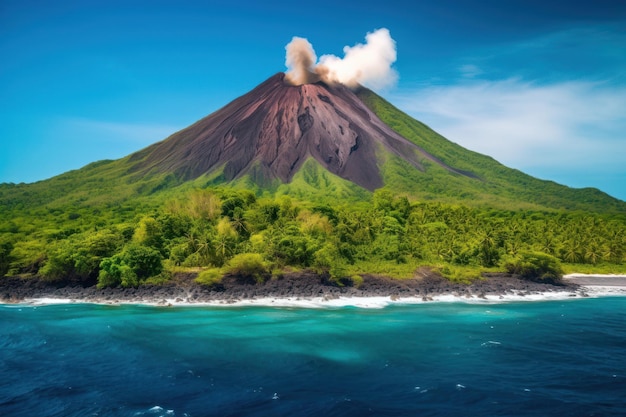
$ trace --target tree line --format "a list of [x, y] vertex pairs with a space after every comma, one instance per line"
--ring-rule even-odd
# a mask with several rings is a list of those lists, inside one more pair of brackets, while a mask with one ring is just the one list
[[63, 279], [90, 280], [101, 286], [133, 286], [167, 279], [173, 272], [187, 270], [202, 271], [212, 282], [225, 272], [260, 271], [265, 272], [309, 268], [338, 279], [369, 273], [408, 277], [420, 265], [437, 266], [444, 275], [467, 274], [471, 271], [505, 268], [515, 258], [532, 252], [567, 264], [578, 264], [623, 266], [626, 256], [626, 221], [621, 217], [578, 212], [548, 211], [510, 211], [431, 202], [415, 202], [384, 189], [376, 191], [369, 201], [345, 203], [299, 201], [286, 196], [259, 197], [247, 190], [217, 188], [189, 190], [182, 197], [170, 199], [151, 208], [142, 207], [105, 215], [100, 208], [90, 217], [79, 211], [66, 209], [51, 213], [42, 224], [52, 223], [56, 216], [64, 216], [63, 228], [49, 230], [33, 229], [12, 219], [0, 222], [0, 275], [36, 275], [51, 280]]

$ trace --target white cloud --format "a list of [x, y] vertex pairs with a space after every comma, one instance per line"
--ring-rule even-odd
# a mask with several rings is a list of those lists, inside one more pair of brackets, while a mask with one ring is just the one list
[[466, 64], [459, 67], [459, 70], [462, 76], [466, 78], [474, 78], [478, 76], [479, 75], [483, 74], [483, 70], [479, 67], [473, 64]]
[[506, 165], [524, 170], [559, 167], [570, 169], [574, 164], [581, 170], [623, 170], [626, 153], [626, 88], [587, 82], [566, 82], [549, 85], [538, 85], [515, 79], [500, 81], [484, 81], [461, 85], [431, 87], [396, 97], [392, 100], [409, 114], [425, 123], [449, 139], [467, 148], [493, 157]]

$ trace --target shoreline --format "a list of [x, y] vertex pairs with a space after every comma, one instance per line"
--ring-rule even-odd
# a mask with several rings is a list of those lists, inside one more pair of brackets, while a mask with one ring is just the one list
[[17, 278], [0, 280], [0, 303], [5, 304], [38, 306], [56, 304], [138, 305], [170, 307], [239, 307], [256, 306], [288, 308], [336, 308], [345, 307], [368, 308], [381, 308], [393, 304], [397, 305], [451, 302], [486, 304], [529, 301], [561, 300], [590, 297], [617, 296], [626, 296], [626, 275], [598, 275], [570, 274], [563, 277], [563, 283], [559, 285], [532, 282], [505, 274], [485, 274], [484, 279], [467, 284], [454, 283], [433, 274], [427, 274], [410, 279], [400, 280], [365, 275], [363, 284], [358, 287], [336, 285], [325, 277], [308, 272], [298, 272], [284, 275], [260, 284], [240, 277], [226, 277], [222, 284], [211, 287], [204, 287], [196, 283], [188, 276], [183, 276], [174, 282], [158, 286], [144, 286], [136, 288], [112, 288], [98, 289], [94, 286], [82, 286], [75, 283], [48, 283], [37, 280], [30, 281]]
[[611, 287], [626, 287], [626, 275], [618, 274], [593, 274], [571, 273], [563, 276], [564, 282], [570, 282], [578, 285], [594, 287], [600, 286]]

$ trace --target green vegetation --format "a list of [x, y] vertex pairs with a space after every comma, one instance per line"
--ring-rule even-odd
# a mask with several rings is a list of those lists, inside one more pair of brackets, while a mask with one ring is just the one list
[[574, 189], [549, 181], [541, 180], [502, 165], [492, 158], [466, 149], [446, 139], [425, 125], [402, 112], [370, 90], [363, 89], [358, 92], [359, 98], [379, 116], [381, 120], [401, 135], [408, 139], [446, 164], [464, 172], [473, 174], [475, 178], [453, 175], [427, 160], [422, 162], [425, 167], [424, 172], [412, 169], [403, 161], [396, 157], [390, 157], [383, 167], [384, 176], [386, 187], [397, 192], [406, 193], [421, 200], [457, 203], [476, 206], [526, 210], [543, 210], [547, 208], [563, 210], [576, 210], [626, 213], [626, 204], [594, 188]]
[[[38, 275], [51, 280], [72, 278], [96, 283], [100, 286], [137, 286], [154, 276], [166, 277], [177, 271], [201, 269], [198, 282], [209, 285], [219, 283], [224, 273], [261, 280], [273, 271], [309, 268], [340, 282], [351, 280], [358, 284], [360, 275], [370, 273], [400, 278], [411, 277], [420, 266], [430, 266], [452, 280], [465, 281], [478, 277], [481, 271], [508, 271], [534, 279], [551, 280], [562, 274], [560, 263], [567, 269], [572, 264], [626, 271], [626, 219], [624, 215], [557, 211], [501, 210], [433, 202], [410, 202], [406, 196], [396, 196], [386, 189], [377, 190], [367, 200], [356, 202], [329, 201], [325, 203], [294, 199], [287, 196], [258, 197], [246, 189], [215, 188], [182, 190], [174, 196], [163, 194], [164, 200], [153, 199], [151, 207], [139, 198], [128, 211], [133, 217], [123, 215], [89, 216], [94, 207], [76, 206], [54, 209], [47, 205], [36, 210], [35, 227], [27, 222], [22, 210], [14, 210], [2, 218], [1, 265], [7, 275]], [[66, 213], [70, 210], [81, 215], [70, 220]]]
[[[103, 259], [100, 264], [100, 269], [98, 279], [98, 287], [116, 286], [120, 285], [126, 287], [137, 286], [148, 278], [160, 274], [163, 268], [161, 254], [153, 247], [131, 243], [125, 246], [123, 251], [110, 257]], [[41, 272], [45, 275], [45, 271]]]
[[261, 187], [252, 173], [226, 185], [219, 169], [186, 183], [173, 173], [154, 170], [138, 175], [134, 165], [145, 157], [144, 151], [116, 161], [100, 161], [53, 178], [32, 184], [0, 184], [0, 276], [39, 276], [49, 280], [73, 279], [103, 286], [131, 286], [162, 282], [178, 271], [201, 271], [197, 281], [209, 285], [218, 284], [223, 274], [235, 274], [260, 280], [274, 272], [289, 269], [310, 269], [326, 275], [337, 282], [361, 283], [363, 274], [379, 274], [397, 278], [411, 277], [419, 267], [430, 266], [452, 280], [462, 281], [478, 277], [482, 271], [510, 271], [542, 280], [560, 274], [559, 263], [566, 272], [626, 272], [626, 204], [595, 189], [577, 190], [534, 178], [505, 167], [491, 158], [464, 149], [407, 116], [367, 89], [358, 93], [365, 103], [396, 131], [457, 170], [474, 173], [474, 177], [454, 174], [425, 159], [422, 171], [381, 150], [377, 158], [386, 186], [372, 193], [326, 171], [313, 159], [306, 160], [289, 185], [276, 182]]
[[251, 277], [258, 281], [263, 281], [263, 275], [268, 273], [268, 267], [261, 254], [255, 253], [242, 253], [236, 255], [229, 261], [225, 271], [228, 273], [244, 277]]
[[513, 256], [504, 263], [506, 270], [510, 273], [519, 275], [530, 280], [543, 282], [558, 283], [561, 279], [563, 274], [563, 270], [558, 259], [556, 257], [540, 252], [530, 252], [524, 251]]
[[204, 285], [209, 286], [215, 285], [221, 283], [223, 277], [223, 273], [220, 268], [210, 268], [199, 273], [195, 281], [200, 284]]
[[13, 249], [13, 244], [9, 241], [0, 242], [0, 277], [6, 275], [9, 270], [11, 261], [11, 253]]

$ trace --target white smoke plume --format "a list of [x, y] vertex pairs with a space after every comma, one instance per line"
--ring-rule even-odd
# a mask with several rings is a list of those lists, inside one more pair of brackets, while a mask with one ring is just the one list
[[345, 46], [343, 59], [333, 55], [323, 55], [316, 64], [316, 55], [311, 44], [304, 38], [294, 37], [286, 47], [286, 63], [288, 70], [286, 74], [287, 81], [295, 85], [299, 85], [318, 81], [320, 79], [328, 83], [340, 83], [350, 87], [355, 87], [360, 84], [376, 89], [388, 87], [395, 83], [397, 79], [397, 72], [391, 67], [397, 57], [395, 41], [391, 38], [389, 30], [384, 27], [366, 35], [366, 43], [356, 45], [352, 47]]
[[289, 82], [295, 85], [300, 85], [318, 81], [319, 77], [314, 74], [315, 70], [314, 66], [317, 59], [316, 55], [311, 44], [307, 39], [298, 37], [293, 37], [292, 41], [286, 45], [286, 59], [285, 63], [288, 69], [286, 77]]

